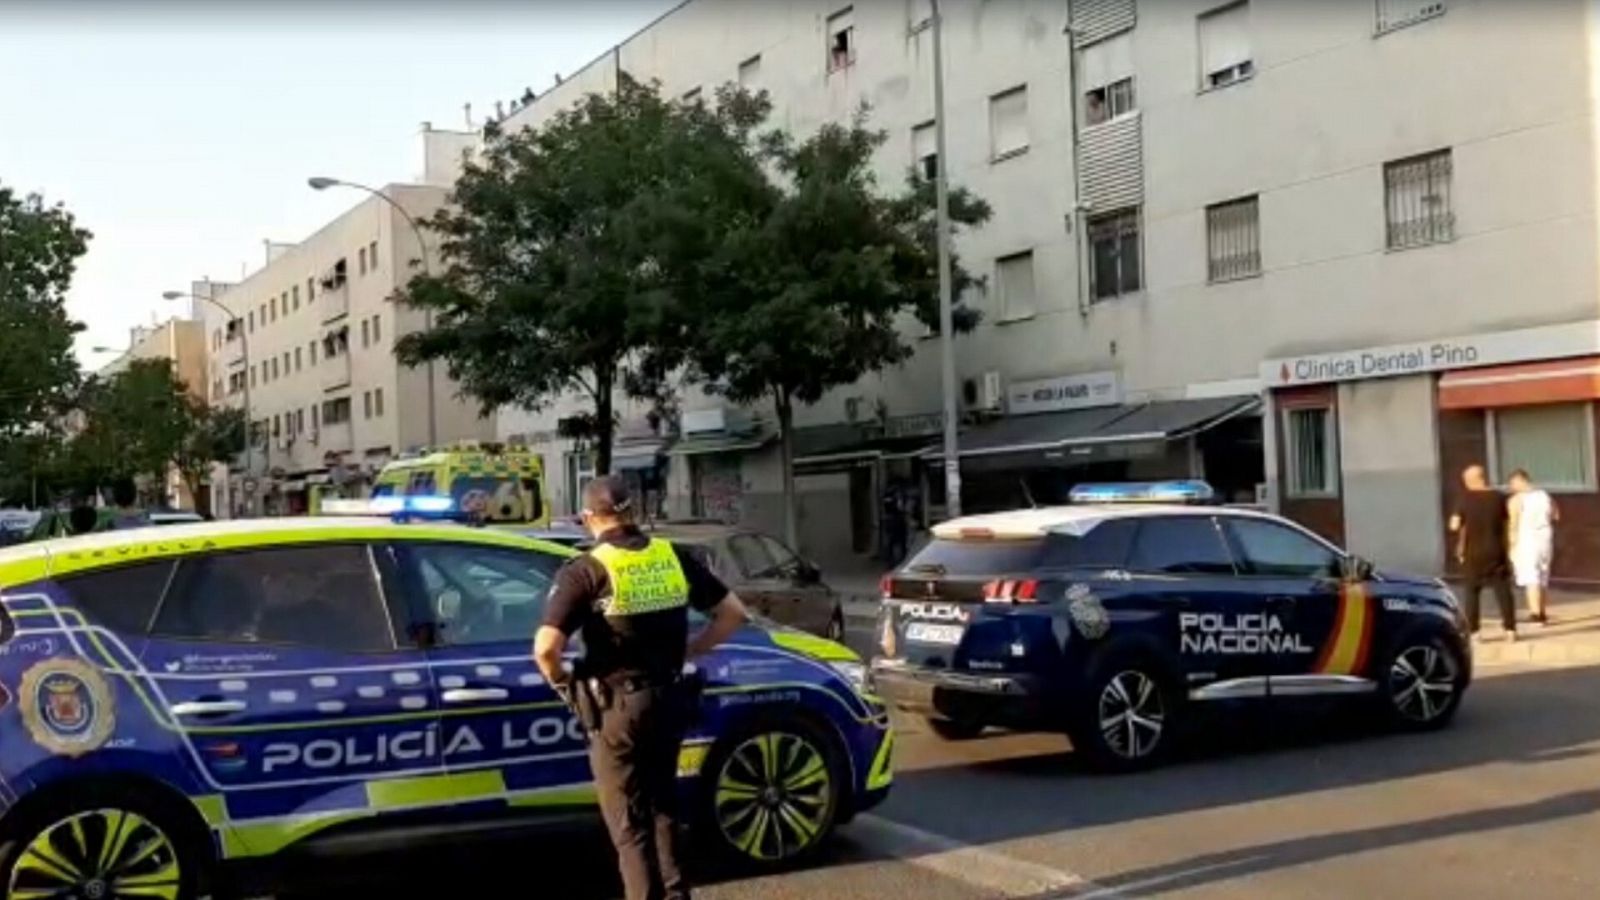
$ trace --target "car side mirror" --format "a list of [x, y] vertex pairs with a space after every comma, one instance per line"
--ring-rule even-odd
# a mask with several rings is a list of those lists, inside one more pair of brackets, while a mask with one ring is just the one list
[[1370, 561], [1355, 555], [1348, 555], [1341, 561], [1341, 574], [1344, 580], [1355, 582], [1365, 582], [1372, 578], [1374, 571], [1374, 566]]
[[813, 563], [802, 560], [796, 565], [795, 576], [796, 582], [803, 585], [815, 585], [821, 583], [822, 577], [821, 570]]

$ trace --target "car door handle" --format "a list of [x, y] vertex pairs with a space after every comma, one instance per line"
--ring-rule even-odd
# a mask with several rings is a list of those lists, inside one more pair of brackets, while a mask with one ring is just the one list
[[237, 700], [200, 700], [175, 704], [168, 709], [173, 716], [214, 716], [244, 712], [248, 708], [245, 702]]
[[454, 689], [445, 691], [442, 695], [443, 702], [452, 704], [500, 701], [508, 700], [509, 692], [504, 688], [480, 688], [478, 689]]

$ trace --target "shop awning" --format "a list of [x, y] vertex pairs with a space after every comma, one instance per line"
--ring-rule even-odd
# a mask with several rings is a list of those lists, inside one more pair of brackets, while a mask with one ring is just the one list
[[726, 434], [687, 437], [680, 440], [668, 451], [671, 456], [691, 456], [718, 453], [735, 453], [761, 449], [772, 441], [773, 435], [760, 434], [736, 435]]
[[[1177, 440], [1199, 433], [1237, 416], [1254, 412], [1261, 403], [1256, 395], [1164, 401], [1005, 418], [978, 426], [960, 436], [961, 457], [978, 457], [1010, 453], [1044, 452], [1106, 444]], [[927, 451], [927, 457], [942, 456], [941, 448], [936, 446]]]
[[1600, 399], [1600, 357], [1583, 357], [1573, 359], [1524, 363], [1448, 372], [1440, 378], [1438, 406], [1442, 409], [1477, 409]]
[[910, 458], [919, 455], [938, 438], [924, 435], [884, 437], [864, 437], [859, 429], [853, 429], [851, 433], [839, 433], [833, 440], [817, 439], [803, 440], [801, 434], [796, 435], [796, 457], [794, 461], [797, 467], [825, 468], [866, 464], [877, 460]]
[[649, 470], [656, 467], [661, 456], [666, 452], [667, 442], [663, 440], [646, 441], [625, 443], [614, 446], [612, 457], [612, 468], [617, 471]]

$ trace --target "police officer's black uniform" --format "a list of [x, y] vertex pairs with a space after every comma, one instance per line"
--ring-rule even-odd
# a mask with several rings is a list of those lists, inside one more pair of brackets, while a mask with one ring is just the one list
[[709, 610], [730, 594], [727, 587], [698, 560], [628, 525], [600, 534], [596, 548], [563, 568], [550, 595], [543, 623], [568, 635], [581, 631], [585, 652], [580, 674], [601, 684], [600, 723], [590, 739], [590, 757], [601, 807], [617, 853], [628, 900], [679, 900], [690, 895], [675, 852], [677, 763], [685, 728], [685, 707], [680, 680], [686, 654], [689, 609]]

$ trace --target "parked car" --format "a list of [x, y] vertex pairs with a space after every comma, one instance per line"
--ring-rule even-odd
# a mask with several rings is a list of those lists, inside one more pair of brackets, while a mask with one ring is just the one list
[[[493, 529], [348, 518], [250, 520], [123, 530], [0, 549], [0, 897], [153, 897], [194, 900], [219, 867], [364, 846], [412, 848], [427, 840], [553, 824], [592, 815], [594, 797], [581, 728], [535, 669], [528, 647], [555, 572], [572, 551]], [[697, 663], [706, 688], [677, 768], [685, 807], [702, 846], [760, 868], [788, 864], [816, 849], [834, 827], [882, 800], [890, 787], [892, 735], [885, 706], [865, 690], [865, 666], [849, 649], [809, 635], [752, 625]]]
[[777, 623], [841, 642], [845, 635], [842, 599], [826, 584], [819, 568], [800, 556], [775, 537], [754, 530], [714, 523], [663, 523], [652, 527], [651, 533], [701, 554], [710, 567], [734, 590], [752, 611]]
[[973, 739], [988, 727], [1067, 731], [1076, 750], [1107, 769], [1131, 769], [1157, 762], [1202, 709], [1245, 703], [1365, 702], [1374, 713], [1399, 728], [1433, 729], [1450, 723], [1471, 680], [1471, 648], [1463, 615], [1453, 594], [1437, 579], [1381, 571], [1287, 519], [1243, 509], [1149, 502], [1208, 493], [1183, 485], [1099, 487], [1077, 494], [1093, 503], [961, 518], [935, 527], [933, 541], [885, 580], [873, 684], [893, 705], [927, 716], [933, 732], [947, 739]]

